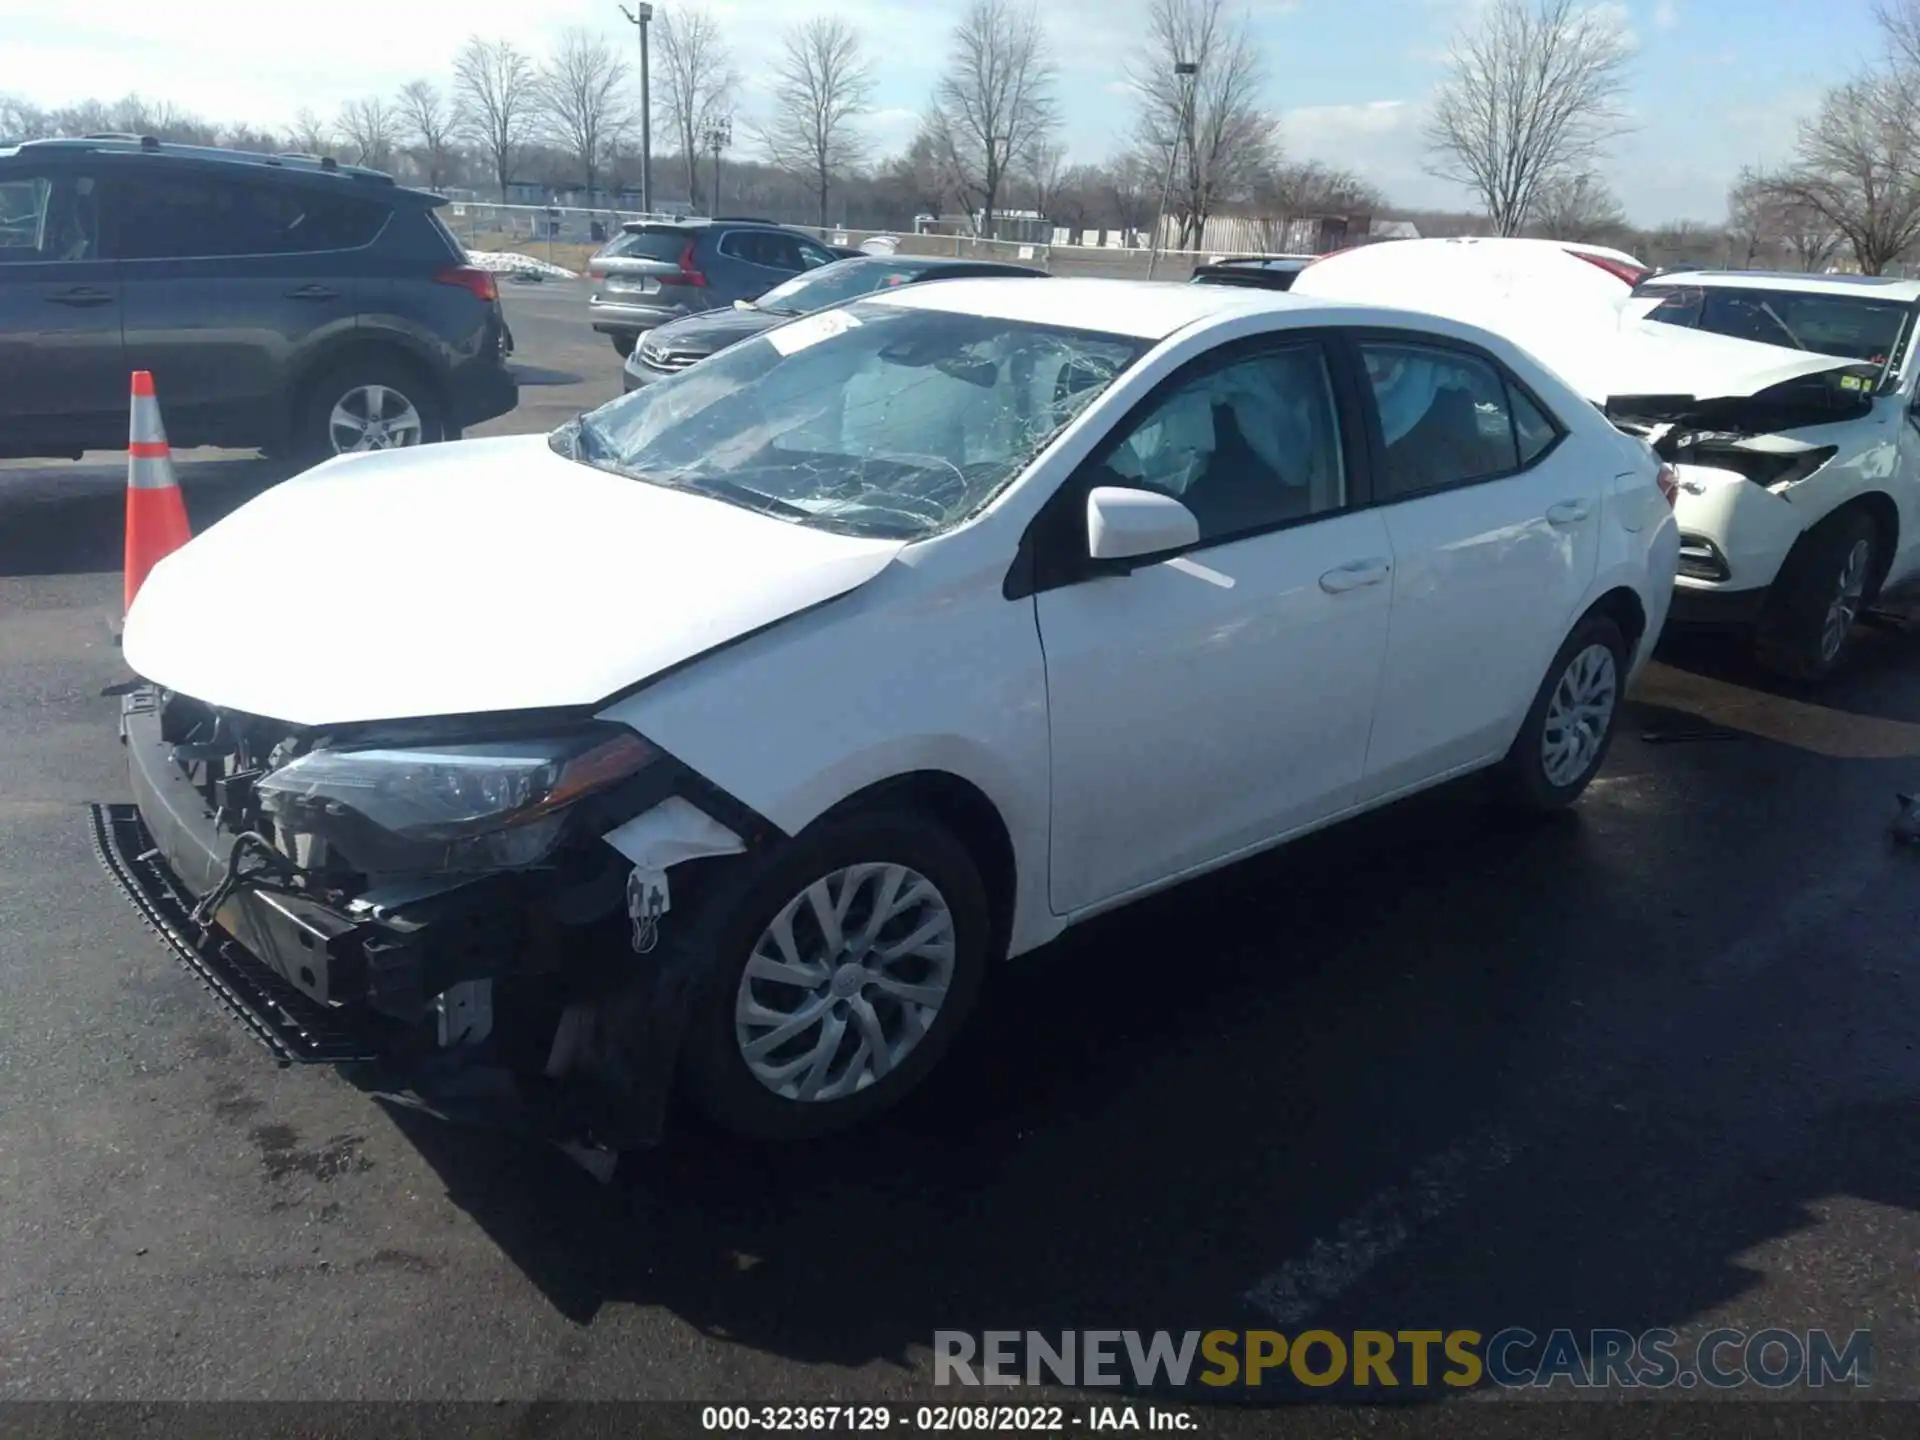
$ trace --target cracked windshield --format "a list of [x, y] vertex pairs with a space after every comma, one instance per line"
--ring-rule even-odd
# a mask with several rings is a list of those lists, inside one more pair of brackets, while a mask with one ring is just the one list
[[936, 534], [981, 508], [1145, 347], [1142, 341], [967, 314], [866, 302], [800, 320], [583, 417], [555, 434], [555, 447], [572, 458], [650, 482], [698, 491], [760, 511], [848, 533], [911, 539]]

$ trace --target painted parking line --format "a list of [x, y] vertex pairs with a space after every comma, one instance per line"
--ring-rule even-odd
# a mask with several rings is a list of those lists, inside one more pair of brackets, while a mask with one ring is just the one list
[[1284, 1264], [1245, 1292], [1244, 1299], [1279, 1325], [1292, 1328], [1354, 1286], [1367, 1273], [1404, 1248], [1418, 1229], [1456, 1207], [1473, 1187], [1509, 1165], [1522, 1147], [1505, 1128], [1494, 1127], [1475, 1133], [1422, 1162], [1403, 1182], [1379, 1191], [1339, 1225], [1331, 1237], [1316, 1239], [1304, 1253]]

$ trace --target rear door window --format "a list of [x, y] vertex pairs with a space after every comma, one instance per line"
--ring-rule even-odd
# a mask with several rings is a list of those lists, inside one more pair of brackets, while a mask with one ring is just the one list
[[795, 272], [802, 268], [798, 244], [791, 238], [774, 231], [729, 231], [720, 242], [720, 252], [729, 257], [766, 268]]
[[25, 175], [15, 172], [0, 180], [0, 265], [12, 263], [85, 261], [100, 259], [97, 181], [91, 176], [75, 176], [62, 171], [56, 175]]
[[377, 201], [289, 185], [259, 184], [217, 175], [181, 172], [118, 178], [111, 185], [109, 211], [111, 258], [134, 260], [229, 257], [315, 253], [355, 249], [370, 243], [383, 227], [391, 211]]

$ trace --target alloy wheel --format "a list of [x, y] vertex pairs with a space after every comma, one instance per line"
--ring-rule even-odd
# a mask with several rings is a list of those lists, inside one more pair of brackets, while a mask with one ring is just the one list
[[880, 1081], [899, 1067], [927, 1035], [949, 994], [955, 965], [955, 924], [948, 902], [929, 879], [904, 865], [862, 862], [838, 869], [816, 880], [786, 902], [755, 943], [737, 989], [734, 1017], [738, 1051], [756, 1080], [782, 1098], [804, 1102], [839, 1101]]
[[1824, 620], [1820, 644], [1821, 661], [1829, 665], [1838, 657], [1857, 618], [1865, 593], [1872, 556], [1871, 542], [1862, 537], [1851, 547], [1844, 562]]
[[335, 404], [328, 420], [328, 436], [335, 454], [410, 447], [424, 443], [424, 423], [415, 405], [400, 391], [384, 385], [368, 384], [349, 389]]
[[1579, 781], [1596, 762], [1610, 728], [1618, 698], [1617, 665], [1613, 651], [1605, 644], [1592, 643], [1573, 657], [1553, 691], [1542, 734], [1542, 766], [1547, 781], [1560, 790]]

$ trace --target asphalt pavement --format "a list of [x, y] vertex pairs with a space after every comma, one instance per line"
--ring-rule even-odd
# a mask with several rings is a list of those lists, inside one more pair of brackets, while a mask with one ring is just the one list
[[[121, 460], [0, 467], [0, 1399], [841, 1400], [925, 1396], [935, 1330], [1552, 1328], [1873, 1330], [1873, 1396], [1920, 1397], [1915, 1341], [1920, 1207], [1920, 853], [1890, 843], [1895, 792], [1920, 785], [1920, 635], [1875, 629], [1843, 679], [1816, 694], [1765, 685], [1719, 642], [1672, 643], [1645, 679], [1605, 773], [1575, 812], [1547, 825], [1509, 821], [1460, 784], [1096, 922], [995, 976], [974, 1026], [926, 1092], [869, 1131], [805, 1147], [755, 1150], [687, 1125], [603, 1186], [555, 1151], [386, 1110], [321, 1069], [276, 1070], [144, 929], [91, 857], [83, 805], [125, 796], [114, 709]], [[484, 432], [542, 430], [618, 392], [618, 357], [586, 329], [579, 285], [509, 286], [525, 405]], [[289, 640], [344, 665], [364, 637], [329, 632], [327, 590], [352, 575], [280, 568], [265, 556], [245, 602], [285, 607]], [[194, 454], [179, 469], [199, 526], [283, 475], [261, 459]]]

